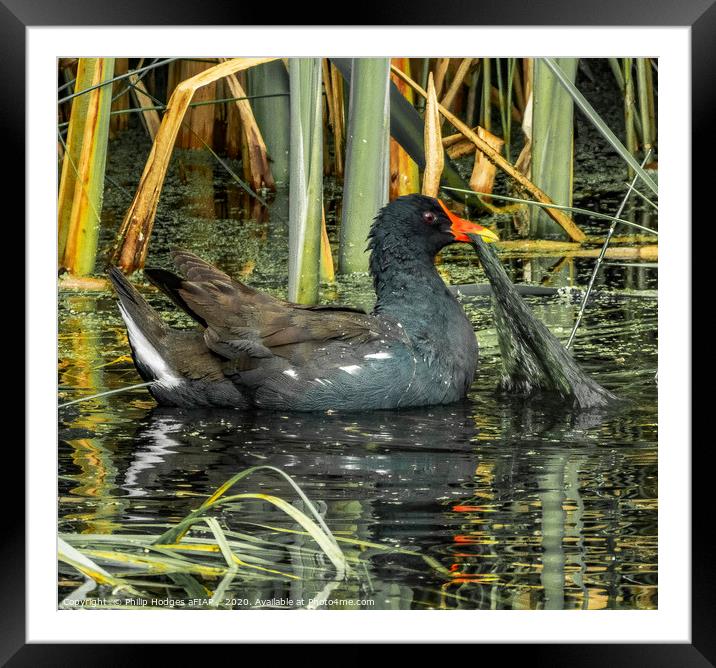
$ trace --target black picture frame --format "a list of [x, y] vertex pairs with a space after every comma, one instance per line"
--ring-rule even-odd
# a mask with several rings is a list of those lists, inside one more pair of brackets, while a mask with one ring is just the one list
[[[455, 2], [443, 3], [412, 0], [409, 7], [404, 3], [362, 2], [359, 26], [367, 16], [374, 20], [368, 25], [595, 26], [691, 26], [692, 138], [698, 138], [698, 151], [692, 152], [692, 220], [711, 220], [704, 198], [696, 195], [712, 190], [712, 171], [713, 123], [716, 81], [716, 0], [682, 0], [678, 2], [639, 0], [602, 0], [588, 3], [565, 0], [550, 0], [530, 4], [509, 0], [498, 3]], [[25, 30], [26, 26], [173, 25], [266, 25], [266, 10], [261, 5], [209, 0], [196, 3], [180, 0], [104, 2], [100, 0], [68, 0], [59, 4], [48, 0], [0, 0], [0, 42], [3, 54], [0, 64], [6, 97], [0, 108], [0, 120], [5, 131], [5, 149], [11, 156], [24, 156], [25, 118]], [[601, 644], [488, 646], [479, 655], [484, 662], [486, 650], [502, 661], [512, 661], [516, 651], [533, 663], [555, 666], [716, 666], [716, 576], [709, 559], [710, 544], [707, 452], [711, 445], [705, 441], [692, 451], [692, 558], [691, 583], [684, 573], [684, 586], [692, 587], [691, 644]], [[79, 644], [25, 644], [25, 520], [19, 513], [4, 518], [4, 540], [0, 541], [0, 580], [5, 603], [0, 630], [0, 663], [11, 666], [80, 665], [124, 665], [140, 658], [145, 663], [160, 650], [165, 661], [171, 656], [167, 646]], [[283, 25], [321, 25], [321, 17], [335, 17], [335, 7], [324, 14], [314, 2], [310, 13], [300, 4], [282, 5]], [[22, 498], [25, 463], [24, 454], [16, 447], [5, 451], [6, 481], [18, 483], [17, 498]], [[6, 176], [6, 192], [21, 193], [26, 172], [19, 168]], [[179, 649], [183, 661], [191, 661], [195, 648], [182, 645]], [[690, 444], [670, 443], [686, 452]], [[703, 169], [696, 161], [705, 155]], [[17, 157], [14, 164], [25, 165]]]

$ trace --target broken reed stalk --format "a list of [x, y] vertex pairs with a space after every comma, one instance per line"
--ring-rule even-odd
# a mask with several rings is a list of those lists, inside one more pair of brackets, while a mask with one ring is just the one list
[[[589, 237], [588, 242], [594, 247], [587, 247], [583, 244], [567, 241], [519, 239], [499, 241], [494, 244], [499, 251], [501, 257], [523, 257], [527, 254], [543, 257], [559, 255], [566, 257], [598, 257], [606, 236], [596, 237]], [[653, 236], [644, 234], [632, 234], [620, 236], [612, 236], [606, 257], [622, 259], [646, 260], [658, 259], [658, 244], [651, 243]], [[452, 251], [449, 256], [456, 261], [462, 261], [465, 257], [458, 251]]]
[[[459, 90], [463, 82], [469, 71], [474, 59], [470, 58], [466, 58], [461, 61], [447, 92], [441, 102], [442, 106], [447, 109], [451, 109], [452, 105]], [[408, 74], [410, 74], [409, 69], [401, 68]], [[400, 59], [404, 61], [408, 59]]]
[[364, 272], [368, 270], [369, 257], [365, 250], [366, 239], [374, 218], [387, 201], [389, 177], [390, 100], [390, 61], [386, 58], [354, 58], [352, 64], [346, 158], [346, 167], [339, 253], [339, 269], [341, 273]]
[[432, 72], [428, 79], [428, 86], [425, 112], [424, 137], [425, 165], [421, 193], [436, 198], [439, 194], [441, 178], [444, 167], [444, 151], [441, 139], [440, 117], [438, 109], [438, 102]]
[[[496, 174], [496, 167], [482, 152], [476, 151], [473, 169], [469, 184], [471, 189], [478, 192], [491, 193], [493, 188]], [[504, 143], [503, 139], [494, 135], [487, 130], [480, 127], [477, 132], [479, 137], [488, 143], [496, 152], [501, 153], [503, 148]], [[484, 202], [491, 204], [491, 198], [485, 197]]]
[[[548, 206], [555, 203], [548, 196], [525, 176], [513, 167], [502, 155], [497, 152], [456, 116], [442, 107], [438, 106], [440, 113], [459, 131], [467, 138], [471, 140], [482, 153], [494, 164], [508, 175], [537, 201]], [[562, 226], [570, 237], [576, 241], [583, 241], [587, 235], [574, 223], [570, 217], [557, 209], [548, 208], [550, 217]], [[423, 97], [427, 97], [426, 91], [410, 78], [398, 69], [393, 67], [392, 70], [397, 76], [405, 81], [419, 94]]]
[[[239, 99], [235, 103], [239, 112], [248, 154], [248, 168], [252, 186], [255, 191], [265, 188], [275, 191], [275, 185], [268, 159], [266, 145], [253, 113], [250, 102], [246, 98], [246, 94], [235, 74], [226, 76], [225, 81], [234, 97]], [[223, 63], [229, 59], [222, 59]]]
[[134, 198], [124, 218], [118, 236], [117, 246], [113, 255], [113, 262], [126, 273], [133, 271], [144, 266], [160, 194], [175, 142], [185, 114], [196, 90], [225, 76], [277, 59], [273, 58], [236, 58], [209, 68], [178, 84], [172, 93], [148, 158]]
[[[442, 141], [443, 146], [446, 150], [447, 155], [453, 160], [473, 153], [477, 151], [476, 145], [470, 140], [465, 138], [462, 133], [457, 133], [443, 138]], [[471, 129], [480, 136], [480, 126], [476, 125]]]
[[[601, 255], [601, 248], [586, 248], [582, 245], [575, 242], [565, 242], [546, 240], [516, 240], [495, 243], [501, 255], [504, 259], [523, 257], [528, 254], [532, 257], [597, 258]], [[609, 259], [629, 260], [647, 262], [658, 262], [658, 244], [645, 244], [644, 245], [632, 246], [609, 247], [605, 253], [604, 258]]]
[[[599, 250], [606, 239], [606, 235], [601, 236], [591, 236], [582, 244], [576, 242], [544, 239], [520, 239], [502, 240], [495, 242], [496, 248], [514, 253], [551, 252], [584, 250], [590, 252]], [[630, 246], [636, 249], [641, 249], [653, 245], [654, 239], [652, 235], [644, 234], [629, 234], [611, 237], [611, 246], [619, 246], [625, 249]], [[586, 245], [591, 244], [591, 248]]]
[[71, 116], [63, 162], [58, 197], [58, 265], [74, 275], [81, 276], [89, 274], [94, 270], [101, 216], [105, 169], [112, 97], [112, 86], [102, 84], [112, 80], [114, 64], [113, 58], [79, 58], [76, 86], [77, 92], [90, 87], [90, 92], [73, 100]]
[[446, 151], [447, 154], [450, 159], [455, 160], [473, 153], [477, 151], [475, 144], [469, 140], [463, 140], [449, 147]]
[[[455, 145], [459, 143], [469, 143], [472, 147], [474, 151], [476, 145], [465, 138], [463, 134], [458, 132], [458, 133], [446, 136], [442, 138], [443, 147], [448, 148]], [[477, 125], [472, 128], [473, 132], [478, 132], [479, 125]]]

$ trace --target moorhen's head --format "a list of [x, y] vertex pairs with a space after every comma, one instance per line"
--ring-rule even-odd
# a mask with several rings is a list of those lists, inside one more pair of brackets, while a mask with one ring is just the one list
[[467, 233], [476, 234], [487, 242], [498, 241], [497, 235], [485, 227], [460, 218], [449, 211], [443, 202], [435, 198], [418, 194], [410, 194], [398, 198], [383, 208], [375, 219], [369, 234], [369, 247], [374, 253], [389, 245], [393, 251], [415, 258], [426, 255], [432, 259], [444, 246], [458, 242], [470, 242]]

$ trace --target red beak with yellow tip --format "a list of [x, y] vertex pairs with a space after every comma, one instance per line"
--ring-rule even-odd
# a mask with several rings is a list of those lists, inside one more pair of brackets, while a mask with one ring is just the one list
[[442, 201], [438, 200], [441, 207], [444, 211], [451, 223], [451, 232], [457, 241], [466, 242], [470, 241], [467, 233], [479, 235], [485, 242], [490, 243], [499, 241], [498, 235], [485, 227], [461, 218], [452, 213]]

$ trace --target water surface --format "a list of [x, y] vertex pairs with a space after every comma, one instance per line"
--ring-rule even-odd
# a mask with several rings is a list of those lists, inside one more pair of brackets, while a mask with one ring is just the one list
[[[298, 542], [310, 548], [310, 538], [278, 531], [297, 528], [284, 514], [259, 500], [215, 514], [224, 527], [285, 542], [277, 561], [296, 578], [255, 579], [239, 571], [229, 589], [237, 607], [283, 607], [282, 601], [323, 594], [322, 606], [388, 609], [645, 609], [657, 607], [657, 269], [628, 262], [613, 262], [604, 267], [574, 346], [574, 355], [598, 381], [631, 402], [617, 414], [572, 414], [561, 405], [539, 400], [527, 402], [495, 393], [501, 366], [488, 298], [464, 299], [480, 345], [480, 367], [467, 401], [458, 405], [364, 414], [285, 414], [269, 412], [197, 411], [158, 408], [143, 388], [61, 409], [59, 455], [59, 532], [94, 535], [159, 533], [185, 516], [231, 476], [258, 463], [278, 467], [291, 475], [317, 506], [334, 534], [357, 541], [344, 547], [363, 564], [350, 580], [333, 583], [329, 564], [298, 559], [290, 546]], [[239, 189], [200, 160], [179, 157], [185, 166], [170, 171], [149, 262], [166, 266], [169, 246], [186, 246], [253, 286], [284, 296], [287, 250], [282, 201], [268, 213], [247, 207]], [[129, 357], [126, 335], [110, 292], [61, 292], [59, 296], [59, 384], [61, 402], [140, 382]], [[515, 281], [564, 288], [556, 295], [527, 298], [537, 315], [563, 340], [567, 340], [582, 294], [569, 287], [586, 285], [594, 258], [524, 257], [504, 259]], [[444, 253], [439, 269], [451, 284], [485, 281], [470, 248], [456, 246]], [[367, 275], [346, 278], [323, 291], [324, 300], [370, 307], [374, 296]], [[286, 482], [268, 473], [258, 473], [242, 483], [242, 489], [296, 499]], [[126, 206], [126, 191], [108, 189], [105, 233], [110, 237]], [[140, 288], [173, 325], [188, 326], [187, 319], [138, 277]], [[84, 580], [70, 568], [60, 566], [59, 600], [82, 586]], [[114, 165], [110, 154], [109, 172], [118, 186], [132, 183], [119, 157]], [[169, 578], [154, 578], [154, 584], [176, 596], [185, 595]], [[102, 589], [89, 589], [82, 594], [90, 599], [104, 595]], [[217, 586], [216, 580], [197, 578], [209, 592]], [[601, 201], [618, 200], [618, 193], [601, 192]], [[647, 213], [636, 206], [630, 213], [640, 222]], [[330, 206], [329, 224], [337, 212]]]

